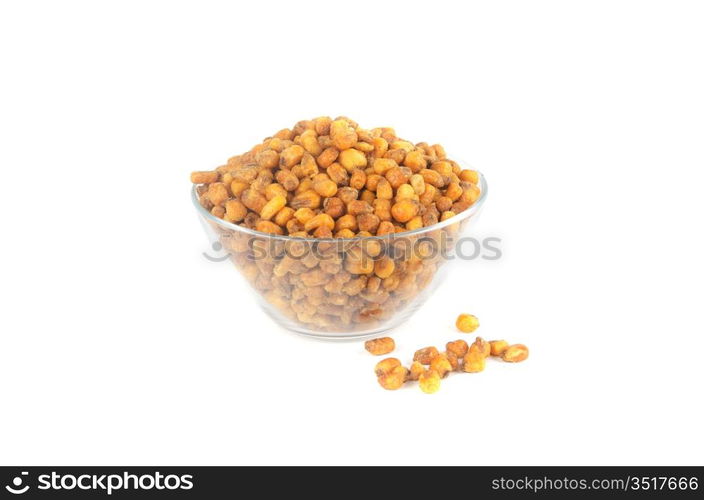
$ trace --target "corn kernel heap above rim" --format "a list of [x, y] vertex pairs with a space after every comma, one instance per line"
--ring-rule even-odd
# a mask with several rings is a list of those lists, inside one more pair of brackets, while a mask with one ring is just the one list
[[478, 171], [461, 168], [458, 163], [448, 158], [442, 146], [410, 142], [397, 137], [393, 128], [383, 127], [365, 130], [348, 117], [321, 117], [297, 122], [292, 129], [283, 129], [243, 154], [230, 158], [227, 163], [211, 171], [192, 172], [191, 180], [196, 186], [195, 194], [201, 207], [225, 222], [272, 235], [327, 239], [383, 236], [417, 230], [446, 221], [476, 204], [483, 195]]

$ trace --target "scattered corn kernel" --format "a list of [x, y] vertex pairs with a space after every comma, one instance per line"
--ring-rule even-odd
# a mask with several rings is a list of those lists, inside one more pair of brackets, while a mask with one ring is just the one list
[[431, 394], [436, 392], [440, 389], [441, 377], [437, 372], [433, 370], [428, 370], [419, 375], [419, 386], [422, 391], [427, 394]]
[[382, 355], [387, 354], [391, 352], [395, 349], [395, 343], [393, 339], [389, 337], [382, 337], [375, 339], [369, 340], [365, 342], [365, 349], [370, 353], [374, 355]]
[[456, 321], [456, 325], [457, 329], [465, 333], [470, 333], [476, 330], [479, 326], [479, 321], [477, 317], [473, 315], [469, 314], [460, 314]]
[[431, 346], [420, 349], [415, 352], [413, 360], [419, 362], [424, 365], [429, 365], [434, 357], [438, 356], [439, 353], [436, 347]]
[[501, 356], [504, 352], [509, 346], [508, 342], [504, 340], [495, 340], [489, 342], [490, 346], [491, 356]]
[[470, 351], [464, 357], [463, 371], [469, 373], [477, 373], [483, 371], [485, 367], [486, 358], [479, 353]]
[[523, 361], [528, 358], [529, 354], [529, 350], [525, 345], [521, 344], [516, 344], [507, 347], [504, 351], [502, 355], [502, 359], [507, 362], [519, 362]]

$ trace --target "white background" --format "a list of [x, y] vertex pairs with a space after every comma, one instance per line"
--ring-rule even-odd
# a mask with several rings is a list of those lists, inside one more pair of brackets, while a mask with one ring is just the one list
[[[19, 464], [702, 464], [703, 295], [704, 75], [704, 18], [699, 2], [408, 2], [16, 2], [0, 6], [0, 165], [2, 169], [0, 289], [0, 463]], [[367, 127], [389, 125], [412, 141], [438, 142], [485, 173], [491, 190], [475, 235], [503, 238], [503, 260], [463, 262], [419, 313], [394, 332], [400, 358], [407, 362], [416, 348], [459, 338], [452, 324], [459, 311], [473, 312], [481, 319], [480, 335], [529, 344], [532, 357], [520, 365], [490, 363], [483, 374], [452, 376], [430, 397], [414, 387], [390, 393], [379, 388], [372, 371], [375, 361], [360, 344], [311, 341], [280, 330], [261, 312], [231, 265], [210, 263], [201, 256], [209, 247], [189, 198], [189, 171], [213, 168], [281, 128], [323, 114], [348, 115]]]

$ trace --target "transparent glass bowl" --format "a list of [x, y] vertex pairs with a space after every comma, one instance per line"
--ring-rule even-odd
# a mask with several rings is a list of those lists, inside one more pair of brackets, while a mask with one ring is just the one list
[[407, 232], [387, 235], [344, 239], [318, 239], [271, 235], [227, 222], [213, 215], [199, 204], [195, 185], [192, 191], [192, 198], [213, 248], [219, 244], [254, 291], [262, 307], [278, 324], [294, 332], [322, 338], [345, 339], [376, 335], [397, 326], [408, 319], [425, 301], [441, 282], [444, 275], [444, 264], [455, 256], [455, 246], [459, 237], [464, 236], [477, 216], [487, 196], [487, 186], [484, 176], [479, 173], [480, 197], [471, 207], [452, 218], [434, 225]]

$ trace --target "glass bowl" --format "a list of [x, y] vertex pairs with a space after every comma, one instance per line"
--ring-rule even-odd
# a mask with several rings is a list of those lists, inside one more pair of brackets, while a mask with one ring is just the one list
[[480, 196], [474, 204], [454, 217], [430, 226], [406, 232], [380, 236], [319, 239], [272, 235], [227, 222], [217, 217], [200, 205], [195, 184], [192, 190], [192, 198], [213, 248], [221, 248], [253, 289], [260, 304], [271, 318], [286, 329], [309, 336], [332, 339], [348, 339], [377, 335], [406, 321], [425, 301], [443, 280], [447, 261], [455, 258], [455, 248], [459, 238], [466, 235], [472, 222], [476, 220], [488, 192], [484, 176], [479, 172]]

